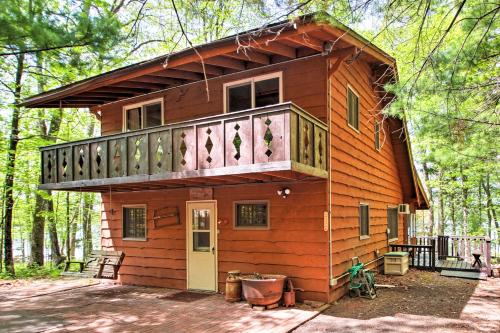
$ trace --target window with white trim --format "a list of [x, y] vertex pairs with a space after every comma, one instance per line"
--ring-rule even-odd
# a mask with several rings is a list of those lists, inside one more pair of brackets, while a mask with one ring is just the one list
[[147, 101], [143, 103], [125, 106], [123, 114], [124, 118], [123, 131], [130, 131], [137, 130], [150, 127], [159, 126], [163, 124], [163, 101], [161, 100]]
[[225, 104], [225, 112], [234, 112], [253, 108], [266, 106], [281, 103], [283, 99], [282, 92], [282, 74], [281, 72], [275, 73], [224, 84]]
[[355, 129], [357, 131], [359, 131], [359, 98], [357, 94], [349, 87], [347, 89], [347, 111], [348, 125]]
[[399, 239], [398, 238], [398, 219], [399, 221], [398, 208], [396, 207], [388, 207], [387, 210], [387, 221], [388, 233], [388, 237], [390, 241]]
[[359, 206], [359, 222], [360, 234], [360, 238], [368, 238], [369, 236], [369, 206], [370, 205], [361, 203]]
[[146, 240], [146, 205], [135, 205], [133, 206], [123, 206], [122, 216], [123, 224], [123, 239], [135, 239]]

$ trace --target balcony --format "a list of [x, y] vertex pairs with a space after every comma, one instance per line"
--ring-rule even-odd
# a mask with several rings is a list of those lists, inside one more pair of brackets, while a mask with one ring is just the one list
[[327, 125], [291, 103], [276, 105], [214, 116], [141, 130], [49, 146], [41, 148], [42, 175], [40, 188], [50, 190], [71, 190], [101, 192], [112, 190], [134, 190], [194, 186], [207, 186], [254, 182], [264, 182], [327, 178]]

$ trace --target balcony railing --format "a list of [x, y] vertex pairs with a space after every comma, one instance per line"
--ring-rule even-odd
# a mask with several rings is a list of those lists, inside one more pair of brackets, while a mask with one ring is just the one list
[[129, 183], [150, 182], [173, 179], [262, 172], [287, 171], [323, 178], [327, 177], [327, 164], [326, 125], [292, 103], [284, 103], [278, 105], [225, 114], [130, 132], [49, 146], [41, 148], [42, 168], [42, 189], [68, 189]]

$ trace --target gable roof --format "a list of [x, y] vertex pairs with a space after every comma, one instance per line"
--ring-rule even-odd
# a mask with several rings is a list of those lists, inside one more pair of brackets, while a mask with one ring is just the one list
[[163, 90], [202, 80], [219, 76], [318, 54], [332, 55], [354, 45], [359, 51], [356, 56], [367, 61], [375, 68], [384, 69], [395, 66], [395, 59], [352, 30], [323, 12], [303, 16], [293, 20], [284, 21], [224, 38], [201, 45], [133, 64], [104, 73], [27, 98], [19, 105], [32, 108], [69, 107], [92, 107], [136, 96]]

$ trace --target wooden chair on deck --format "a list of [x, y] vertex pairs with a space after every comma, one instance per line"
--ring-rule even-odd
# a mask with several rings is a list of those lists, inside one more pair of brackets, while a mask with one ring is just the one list
[[[64, 270], [61, 274], [61, 276], [72, 276], [93, 278], [117, 279], [119, 269], [125, 256], [124, 251], [115, 251], [93, 250], [86, 261], [68, 260], [65, 264]], [[69, 271], [71, 264], [79, 264], [79, 271]]]

